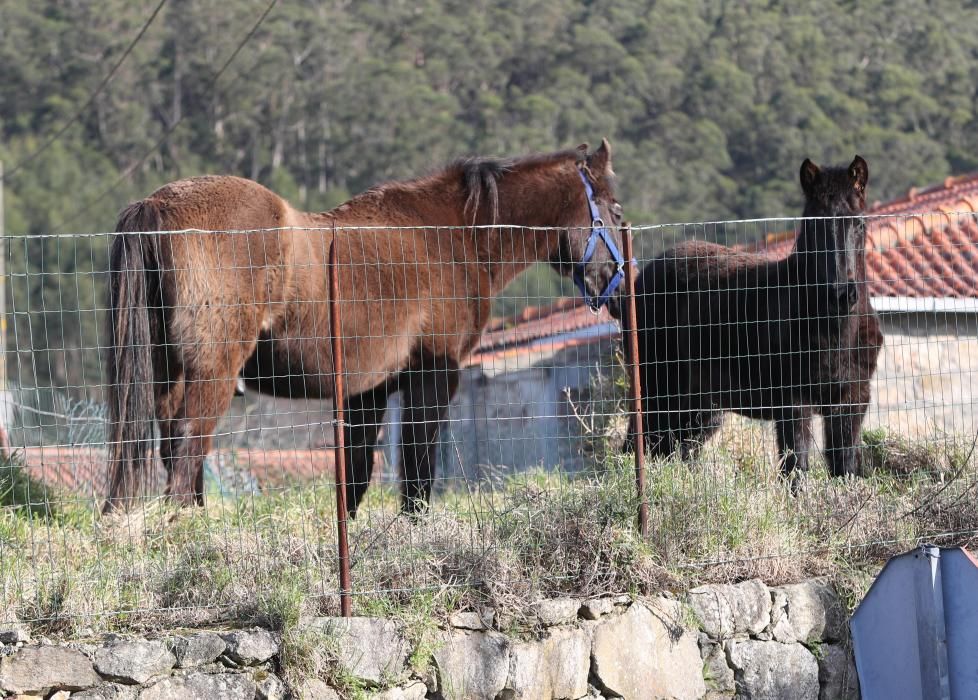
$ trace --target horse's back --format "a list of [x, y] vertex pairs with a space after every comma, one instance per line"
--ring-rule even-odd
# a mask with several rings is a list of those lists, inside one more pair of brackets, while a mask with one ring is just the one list
[[286, 201], [259, 183], [241, 177], [207, 175], [174, 181], [162, 186], [141, 202], [157, 209], [161, 231], [186, 232], [161, 235], [161, 264], [165, 268], [197, 277], [211, 275], [213, 283], [221, 281], [217, 277], [247, 277], [246, 272], [281, 267], [289, 262], [293, 237], [283, 235], [282, 228], [294, 225], [296, 213]]
[[[636, 285], [638, 297], [637, 311], [646, 386], [650, 399], [661, 408], [676, 414], [659, 419], [660, 429], [687, 430], [698, 435], [712, 425], [712, 411], [734, 397], [725, 393], [743, 388], [736, 385], [737, 378], [756, 375], [756, 366], [744, 371], [740, 364], [761, 362], [764, 352], [756, 343], [765, 337], [759, 322], [768, 315], [758, 308], [757, 286], [772, 262], [765, 256], [705, 241], [692, 240], [683, 242], [652, 260], [643, 271]], [[706, 422], [694, 429], [701, 417]]]
[[733, 279], [746, 270], [764, 265], [767, 259], [757, 254], [706, 241], [690, 240], [679, 244], [669, 251], [660, 256], [662, 271], [662, 283], [671, 285], [671, 292], [713, 288], [723, 288], [733, 284]]
[[146, 198], [160, 207], [166, 230], [241, 231], [276, 228], [291, 225], [292, 209], [286, 201], [259, 183], [241, 177], [207, 175], [174, 181], [162, 186]]

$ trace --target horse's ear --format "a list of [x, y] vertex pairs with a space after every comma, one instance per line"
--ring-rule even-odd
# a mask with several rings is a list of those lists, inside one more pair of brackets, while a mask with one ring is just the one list
[[589, 144], [585, 142], [577, 146], [575, 150], [576, 152], [576, 163], [579, 167], [587, 163], [588, 156]]
[[588, 165], [593, 173], [605, 175], [614, 175], [611, 165], [611, 149], [610, 144], [606, 138], [603, 138], [600, 147], [588, 159]]
[[864, 159], [857, 154], [847, 170], [851, 181], [854, 185], [858, 184], [861, 189], [865, 189], [868, 181], [868, 165]]
[[807, 157], [802, 164], [800, 170], [800, 181], [803, 192], [810, 197], [816, 181], [820, 172], [820, 168]]

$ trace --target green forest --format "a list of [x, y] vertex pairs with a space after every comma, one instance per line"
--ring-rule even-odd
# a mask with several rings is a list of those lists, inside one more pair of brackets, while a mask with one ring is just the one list
[[[10, 242], [11, 346], [48, 350], [32, 359], [38, 381], [77, 386], [98, 373], [97, 359], [76, 363], [69, 355], [100, 345], [95, 310], [101, 307], [106, 237], [73, 238], [70, 244], [37, 234], [111, 231], [120, 207], [174, 178], [207, 172], [232, 173], [257, 179], [305, 209], [327, 209], [377, 182], [420, 175], [463, 155], [516, 155], [611, 139], [626, 217], [639, 224], [799, 214], [801, 202], [796, 170], [806, 155], [818, 162], [848, 162], [857, 151], [871, 163], [870, 199], [882, 200], [978, 167], [978, 3], [949, 0], [691, 0], [396, 0], [372, 2], [279, 0], [251, 35], [269, 0], [166, 0], [128, 56], [123, 55], [161, 0], [4, 0], [0, 7], [0, 157], [5, 165], [6, 232], [19, 238]], [[515, 284], [500, 312], [560, 292], [555, 276], [543, 269]], [[641, 253], [660, 243], [639, 238]]]

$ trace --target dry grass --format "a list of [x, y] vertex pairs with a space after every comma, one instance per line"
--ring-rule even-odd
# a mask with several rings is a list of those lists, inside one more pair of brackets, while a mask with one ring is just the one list
[[[519, 628], [529, 601], [552, 595], [642, 594], [712, 582], [759, 577], [772, 584], [818, 575], [831, 575], [854, 603], [884, 559], [921, 541], [968, 544], [978, 531], [975, 503], [978, 463], [970, 444], [949, 440], [909, 446], [887, 435], [869, 435], [874, 471], [866, 478], [830, 479], [816, 462], [799, 496], [792, 496], [752, 426], [734, 424], [691, 465], [666, 460], [650, 463], [647, 476], [652, 528], [648, 542], [638, 536], [632, 460], [608, 457], [590, 474], [573, 478], [550, 474], [523, 475], [490, 487], [473, 484], [441, 492], [430, 514], [416, 522], [397, 515], [395, 494], [387, 487], [373, 489], [350, 530], [356, 612], [400, 616], [422, 649], [436, 621], [453, 610], [489, 606], [499, 611], [504, 626]], [[101, 631], [262, 622], [294, 634], [300, 615], [338, 612], [333, 484], [313, 483], [266, 494], [224, 498], [212, 494], [205, 509], [176, 510], [162, 501], [150, 501], [130, 514], [100, 519], [89, 504], [31, 483], [15, 463], [0, 470], [0, 617], [30, 622], [42, 633], [75, 636]], [[307, 644], [296, 635], [290, 648], [301, 666]]]

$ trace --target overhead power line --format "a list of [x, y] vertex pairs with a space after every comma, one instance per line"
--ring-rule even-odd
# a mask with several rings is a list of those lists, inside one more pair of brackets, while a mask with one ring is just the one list
[[25, 166], [32, 162], [55, 143], [71, 126], [77, 122], [92, 105], [97, 97], [112, 79], [153, 22], [165, 4], [168, 0], [160, 0], [150, 16], [143, 25], [139, 32], [129, 44], [119, 59], [81, 106], [60, 128], [36, 149], [10, 168], [4, 175], [0, 176], [0, 182], [5, 181]]
[[[158, 151], [183, 120], [185, 111], [166, 129], [158, 140], [135, 162], [125, 169], [119, 177], [108, 187], [53, 228], [57, 229], [61, 228], [68, 222], [88, 212], [113, 192], [138, 168], [152, 155]], [[209, 89], [214, 89], [222, 76], [244, 47], [257, 31], [279, 0], [271, 0], [263, 12], [249, 31], [239, 42], [233, 51], [211, 79]]]

